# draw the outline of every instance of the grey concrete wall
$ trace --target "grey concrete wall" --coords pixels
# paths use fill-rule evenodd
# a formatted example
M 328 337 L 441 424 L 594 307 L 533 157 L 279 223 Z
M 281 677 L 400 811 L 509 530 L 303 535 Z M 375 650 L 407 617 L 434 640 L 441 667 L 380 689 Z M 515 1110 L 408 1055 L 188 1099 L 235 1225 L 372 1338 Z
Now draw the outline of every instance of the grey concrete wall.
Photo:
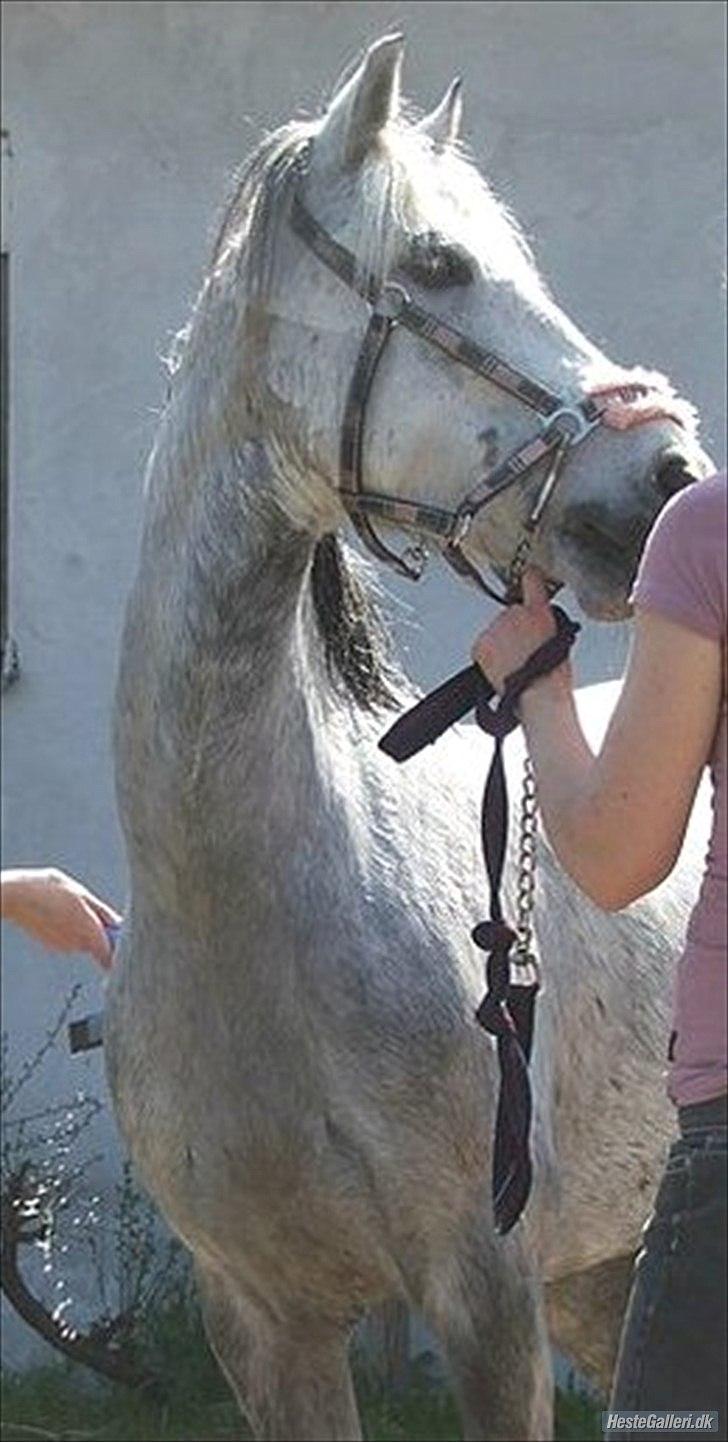
M 343 65 L 366 43 L 395 26 L 409 37 L 404 89 L 424 109 L 434 104 L 454 72 L 465 77 L 465 131 L 489 178 L 525 224 L 562 306 L 617 359 L 667 370 L 703 412 L 706 444 L 723 462 L 724 90 L 724 5 L 708 0 L 662 3 L 543 0 L 539 3 L 358 3 L 354 0 L 259 3 L 175 0 L 164 3 L 11 2 L 4 6 L 4 125 L 12 137 L 12 207 L 7 237 L 11 258 L 11 605 L 23 672 L 4 704 L 4 863 L 56 863 L 120 902 L 124 894 L 123 858 L 113 807 L 108 731 L 109 704 L 122 608 L 134 567 L 141 503 L 141 475 L 164 385 L 157 354 L 184 320 L 200 276 L 228 174 L 265 128 L 321 103 Z M 461 663 L 484 610 L 451 577 L 435 572 L 418 590 L 387 580 L 388 588 L 410 609 L 401 630 L 415 676 L 428 685 Z M 5 1019 L 16 1059 L 41 1035 L 72 980 L 86 982 L 79 1010 L 99 1005 L 99 985 L 84 963 L 47 957 L 15 933 L 4 938 Z M 625 628 L 589 628 L 577 662 L 583 679 L 614 674 L 624 662 Z M 101 1091 L 101 1064 L 97 1053 L 82 1061 L 56 1056 L 45 1069 L 45 1090 L 70 1091 L 81 1081 Z

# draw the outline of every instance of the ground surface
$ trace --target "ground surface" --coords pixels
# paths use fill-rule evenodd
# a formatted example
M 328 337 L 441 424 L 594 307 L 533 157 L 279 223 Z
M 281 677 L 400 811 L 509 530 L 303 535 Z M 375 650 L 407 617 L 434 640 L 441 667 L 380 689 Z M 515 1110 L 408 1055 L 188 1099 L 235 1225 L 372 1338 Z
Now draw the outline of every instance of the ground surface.
M 155 1406 L 120 1389 L 89 1387 L 76 1370 L 67 1372 L 62 1366 L 3 1380 L 1 1442 L 108 1442 L 215 1442 L 219 1439 L 247 1439 L 235 1407 L 220 1389 L 216 1395 L 205 1395 L 205 1389 L 196 1402 L 185 1396 L 165 1406 Z M 460 1434 L 453 1400 L 444 1389 L 428 1387 L 416 1381 L 401 1399 L 384 1398 L 366 1387 L 359 1389 L 366 1438 L 371 1442 L 459 1442 Z M 597 1412 L 576 1394 L 561 1394 L 558 1399 L 557 1438 L 565 1442 L 589 1442 L 600 1437 Z

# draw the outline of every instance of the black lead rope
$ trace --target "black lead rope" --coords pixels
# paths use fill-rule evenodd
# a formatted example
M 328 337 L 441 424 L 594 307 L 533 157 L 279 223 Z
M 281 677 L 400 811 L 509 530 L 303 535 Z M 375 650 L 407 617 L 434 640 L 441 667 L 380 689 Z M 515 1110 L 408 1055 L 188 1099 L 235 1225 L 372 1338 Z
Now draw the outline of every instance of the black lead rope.
M 481 1026 L 496 1038 L 500 1075 L 492 1174 L 492 1195 L 496 1230 L 503 1236 L 515 1225 L 529 1197 L 532 1175 L 529 1141 L 532 1106 L 529 1071 L 538 980 L 527 985 L 512 982 L 510 952 L 517 935 L 503 918 L 500 892 L 508 832 L 508 802 L 502 742 L 520 723 L 516 708 L 519 699 L 527 687 L 565 661 L 580 628 L 557 606 L 552 607 L 557 632 L 535 651 L 524 666 L 507 678 L 502 697 L 493 705 L 495 690 L 475 665 L 458 672 L 403 715 L 379 742 L 380 749 L 401 763 L 435 740 L 474 708 L 476 723 L 495 739 L 495 747 L 484 790 L 481 817 L 482 850 L 490 892 L 490 918 L 476 925 L 471 934 L 475 944 L 489 954 L 486 970 L 487 992 L 475 1015 Z

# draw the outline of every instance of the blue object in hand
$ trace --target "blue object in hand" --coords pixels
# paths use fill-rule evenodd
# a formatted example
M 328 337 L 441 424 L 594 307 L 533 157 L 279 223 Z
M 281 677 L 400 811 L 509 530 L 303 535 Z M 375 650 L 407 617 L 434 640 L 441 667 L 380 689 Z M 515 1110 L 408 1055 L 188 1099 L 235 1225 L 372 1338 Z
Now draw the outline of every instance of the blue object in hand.
M 90 1015 L 78 1021 L 71 1022 L 68 1028 L 69 1047 L 72 1054 L 96 1048 L 103 1045 L 103 1013 L 98 1012 Z M 102 923 L 112 951 L 116 948 L 123 923 L 118 923 L 103 921 Z

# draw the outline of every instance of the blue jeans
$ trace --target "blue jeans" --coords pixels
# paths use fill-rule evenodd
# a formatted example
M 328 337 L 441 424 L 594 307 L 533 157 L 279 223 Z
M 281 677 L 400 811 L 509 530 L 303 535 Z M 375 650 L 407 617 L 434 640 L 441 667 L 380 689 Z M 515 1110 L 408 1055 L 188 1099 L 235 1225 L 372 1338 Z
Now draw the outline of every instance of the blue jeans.
M 719 1414 L 718 1437 L 725 1439 L 728 1422 L 726 1391 L 726 1237 L 728 1226 L 726 1199 L 727 1155 L 726 1097 L 679 1109 L 680 1137 L 672 1145 L 653 1211 L 644 1229 L 623 1328 L 610 1406 L 615 1410 L 718 1410 Z M 635 1431 L 609 1434 L 610 1438 L 645 1436 Z M 686 1436 L 686 1432 L 659 1432 L 660 1437 Z

